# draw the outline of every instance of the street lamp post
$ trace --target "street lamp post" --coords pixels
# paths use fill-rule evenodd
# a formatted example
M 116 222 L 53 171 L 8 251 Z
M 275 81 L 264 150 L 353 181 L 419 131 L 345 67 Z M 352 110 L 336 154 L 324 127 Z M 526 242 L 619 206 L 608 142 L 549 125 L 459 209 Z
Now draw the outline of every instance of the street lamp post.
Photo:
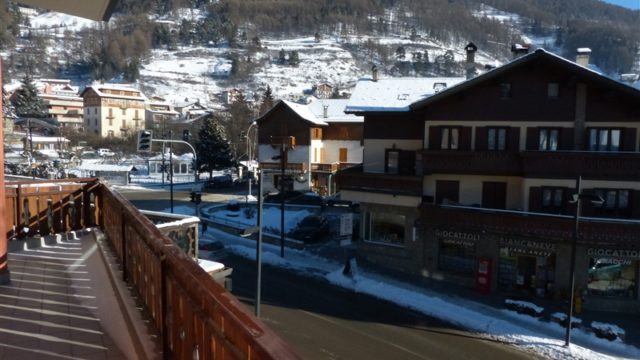
M 579 234 L 579 225 L 581 210 L 581 200 L 588 200 L 595 204 L 601 205 L 605 202 L 600 196 L 584 194 L 581 193 L 581 176 L 576 177 L 576 192 L 573 196 L 572 202 L 576 204 L 576 209 L 574 215 L 574 226 L 571 247 L 570 272 L 570 279 L 569 283 L 570 287 L 569 301 L 567 313 L 567 325 L 565 335 L 565 346 L 569 346 L 571 341 L 571 325 L 573 313 L 573 308 L 575 293 L 575 272 L 577 245 Z
M 263 171 L 260 169 L 259 176 L 258 213 L 257 223 L 258 229 L 258 235 L 256 253 L 256 294 L 255 313 L 256 317 L 260 317 L 261 289 L 261 271 L 262 267 L 261 263 L 262 251 L 262 235 L 263 213 Z
M 247 168 L 249 172 L 249 170 L 253 160 L 253 156 L 252 151 L 253 149 L 251 143 L 250 132 L 253 127 L 255 127 L 257 132 L 257 122 L 253 121 L 248 128 L 246 133 L 247 147 L 248 162 L 246 163 L 248 164 Z M 248 200 L 252 193 L 252 181 L 253 175 L 249 178 L 248 185 L 248 190 L 247 201 L 246 201 L 248 204 Z
M 580 212 L 581 210 L 581 201 L 580 197 L 581 189 L 581 178 L 579 175 L 576 180 L 576 199 L 575 201 L 576 207 L 574 219 L 574 225 L 571 249 L 570 268 L 570 292 L 567 319 L 567 324 L 565 336 L 565 346 L 569 346 L 571 335 L 571 326 L 573 311 L 575 284 L 575 273 L 576 251 L 578 237 Z

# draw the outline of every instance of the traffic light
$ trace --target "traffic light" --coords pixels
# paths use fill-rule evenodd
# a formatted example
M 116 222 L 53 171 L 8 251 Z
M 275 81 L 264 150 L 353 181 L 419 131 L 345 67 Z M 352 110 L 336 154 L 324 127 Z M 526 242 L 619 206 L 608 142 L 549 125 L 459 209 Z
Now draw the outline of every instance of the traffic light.
M 189 142 L 190 136 L 190 131 L 188 129 L 184 129 L 186 130 L 183 130 L 183 140 L 187 142 Z
M 151 150 L 152 136 L 152 131 L 150 130 L 142 130 L 138 132 L 137 151 L 140 152 L 150 152 Z
M 192 191 L 191 193 L 190 191 L 190 202 L 196 202 L 196 192 Z
M 196 192 L 195 198 L 195 202 L 196 204 L 200 204 L 202 200 L 202 194 L 198 192 L 197 194 Z

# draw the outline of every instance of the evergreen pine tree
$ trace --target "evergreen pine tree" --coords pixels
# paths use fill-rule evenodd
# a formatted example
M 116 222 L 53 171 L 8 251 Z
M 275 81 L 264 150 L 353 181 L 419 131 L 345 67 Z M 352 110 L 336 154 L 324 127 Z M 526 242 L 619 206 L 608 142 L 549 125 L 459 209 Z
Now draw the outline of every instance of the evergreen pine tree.
M 274 102 L 274 98 L 272 92 L 272 91 L 269 85 L 267 85 L 267 87 L 263 95 L 261 105 L 260 103 L 259 114 L 260 116 L 267 112 L 267 111 L 273 107 Z
M 297 66 L 300 62 L 299 56 L 298 52 L 294 50 L 289 53 L 289 64 L 293 66 Z
M 286 53 L 284 49 L 281 49 L 279 52 L 279 59 L 278 59 L 280 64 L 285 64 L 286 60 Z
M 197 153 L 198 163 L 198 167 L 200 171 L 208 171 L 211 179 L 213 170 L 222 170 L 234 165 L 234 160 L 231 153 L 228 141 L 225 137 L 224 129 L 219 119 L 211 117 L 205 120 L 198 134 L 198 141 L 195 146 Z
M 29 117 L 42 118 L 47 115 L 47 108 L 43 100 L 39 96 L 34 81 L 30 74 L 26 74 L 22 81 L 22 88 L 18 90 L 14 101 L 15 110 L 17 115 L 23 117 Z

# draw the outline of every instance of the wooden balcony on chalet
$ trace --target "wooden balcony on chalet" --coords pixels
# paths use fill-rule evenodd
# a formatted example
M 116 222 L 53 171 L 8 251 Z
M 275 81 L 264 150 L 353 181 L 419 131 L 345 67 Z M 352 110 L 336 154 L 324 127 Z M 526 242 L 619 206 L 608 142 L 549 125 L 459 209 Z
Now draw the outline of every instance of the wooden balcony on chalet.
M 495 151 L 460 151 L 452 150 L 448 151 L 440 150 L 424 150 L 422 156 L 422 163 L 425 176 L 436 173 L 459 174 L 505 175 L 517 176 L 522 173 L 521 161 L 519 152 Z
M 9 243 L 8 265 L 12 280 L 11 284 L 0 287 L 0 295 L 12 301 L 11 313 L 0 307 L 0 316 L 11 320 L 1 322 L 0 329 L 10 334 L 13 355 L 26 353 L 38 357 L 53 354 L 71 358 L 155 358 L 178 359 L 295 359 L 300 358 L 280 338 L 210 276 L 168 234 L 177 232 L 172 228 L 160 228 L 118 193 L 96 179 L 67 179 L 21 182 L 5 182 L 5 221 Z M 187 251 L 194 251 L 191 230 L 185 232 Z M 38 321 L 42 322 L 26 332 L 20 328 Z M 132 343 L 124 350 L 120 345 L 123 337 Z M 35 307 L 39 316 L 34 318 L 29 306 Z M 46 301 L 39 301 L 43 293 L 49 294 Z M 36 245 L 38 249 L 29 249 L 27 244 Z M 108 302 L 113 307 L 104 308 Z
M 337 171 L 342 170 L 360 165 L 360 163 L 343 163 L 338 162 L 334 163 L 311 163 L 311 172 L 315 172 L 336 173 Z
M 635 180 L 640 179 L 640 153 L 622 152 L 553 151 L 528 151 L 518 152 L 496 151 L 458 151 L 424 150 L 422 161 L 424 174 L 429 175 L 435 173 L 485 175 L 520 176 L 530 178 L 574 178 L 580 174 L 583 178 L 596 179 Z
M 461 228 L 478 231 L 487 231 L 508 234 L 517 234 L 523 236 L 541 237 L 558 241 L 568 242 L 572 240 L 575 223 L 573 216 L 565 215 L 557 215 L 493 209 L 487 209 L 464 206 L 437 205 L 422 203 L 422 218 L 427 220 L 429 224 L 436 224 L 440 227 Z M 640 242 L 640 221 L 585 217 L 580 217 L 579 242 L 583 244 L 613 244 L 621 248 L 636 248 Z
M 583 178 L 596 179 L 608 179 L 637 181 L 640 177 L 640 153 L 632 152 L 602 152 L 568 151 L 549 152 L 541 151 L 527 151 L 521 153 L 523 176 L 527 177 L 562 178 L 574 178 L 580 174 Z
M 375 173 L 364 173 L 362 166 L 354 167 L 338 172 L 337 177 L 337 184 L 340 189 L 368 192 L 386 193 L 390 194 L 416 196 L 422 196 L 422 177 L 418 176 L 408 176 L 387 174 Z
M 285 167 L 285 171 L 302 173 L 307 170 L 307 163 L 287 163 Z M 281 166 L 280 162 L 260 162 L 260 168 L 264 170 L 276 170 L 281 171 Z

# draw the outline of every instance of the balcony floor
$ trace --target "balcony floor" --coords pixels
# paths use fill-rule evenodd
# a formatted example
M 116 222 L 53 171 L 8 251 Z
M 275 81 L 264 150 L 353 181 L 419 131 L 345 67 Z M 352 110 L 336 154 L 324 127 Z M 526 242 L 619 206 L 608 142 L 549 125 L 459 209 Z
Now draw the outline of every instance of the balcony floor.
M 134 355 L 135 351 L 131 349 L 131 340 L 122 338 L 128 337 L 124 320 L 110 284 L 93 235 L 89 232 L 84 232 L 78 237 L 73 233 L 58 236 L 53 242 L 33 248 L 25 246 L 25 241 L 10 242 L 9 262 L 11 284 L 0 286 L 0 359 L 126 359 Z M 12 251 L 20 245 L 24 248 Z

